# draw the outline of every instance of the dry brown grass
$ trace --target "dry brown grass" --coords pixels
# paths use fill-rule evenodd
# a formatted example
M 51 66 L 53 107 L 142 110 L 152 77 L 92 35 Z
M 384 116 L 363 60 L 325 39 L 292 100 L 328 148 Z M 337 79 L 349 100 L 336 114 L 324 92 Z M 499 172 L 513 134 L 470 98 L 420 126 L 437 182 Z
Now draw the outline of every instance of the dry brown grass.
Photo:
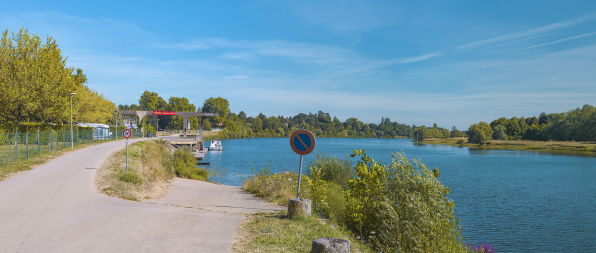
M 164 196 L 167 191 L 169 180 L 174 176 L 171 151 L 166 145 L 164 140 L 154 140 L 135 143 L 129 146 L 129 171 L 127 174 L 125 165 L 126 153 L 125 147 L 112 153 L 108 159 L 106 159 L 97 172 L 95 180 L 97 190 L 108 195 L 125 199 L 138 201 L 142 199 L 151 198 L 158 198 Z

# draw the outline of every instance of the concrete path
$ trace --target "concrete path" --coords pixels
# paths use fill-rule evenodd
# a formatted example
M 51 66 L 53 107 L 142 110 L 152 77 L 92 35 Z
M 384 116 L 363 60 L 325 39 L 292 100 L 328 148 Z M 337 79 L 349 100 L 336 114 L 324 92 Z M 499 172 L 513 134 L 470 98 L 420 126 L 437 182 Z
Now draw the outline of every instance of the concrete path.
M 178 178 L 174 178 L 165 198 L 144 200 L 144 202 L 157 204 L 178 206 L 213 211 L 237 214 L 251 214 L 260 211 L 272 211 L 281 210 L 281 208 L 275 205 L 254 197 L 250 194 L 245 192 L 238 187 L 214 184 L 202 181 Z
M 247 216 L 238 213 L 247 213 L 261 209 L 269 209 L 264 202 L 255 200 L 249 195 L 241 193 L 238 188 L 215 185 L 203 182 L 191 182 L 187 180 L 175 180 L 172 189 L 165 198 L 146 202 L 127 201 L 103 195 L 95 191 L 93 181 L 96 170 L 105 159 L 115 150 L 125 145 L 125 141 L 117 141 L 89 147 L 55 159 L 45 164 L 0 183 L 0 252 L 229 252 L 233 242 L 237 236 L 236 228 Z M 131 144 L 140 140 L 130 140 Z M 205 189 L 208 193 L 204 193 L 200 190 Z M 197 207 L 187 208 L 181 206 Z

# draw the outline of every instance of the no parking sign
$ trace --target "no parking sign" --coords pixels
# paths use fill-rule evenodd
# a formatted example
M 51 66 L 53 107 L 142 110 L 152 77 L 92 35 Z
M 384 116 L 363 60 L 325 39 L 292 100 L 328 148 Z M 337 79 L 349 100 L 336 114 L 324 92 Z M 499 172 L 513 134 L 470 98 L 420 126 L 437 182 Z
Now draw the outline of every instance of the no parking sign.
M 314 149 L 316 144 L 316 140 L 314 136 L 311 132 L 307 130 L 302 129 L 296 131 L 291 135 L 290 139 L 290 143 L 292 150 L 296 153 L 300 155 L 300 163 L 299 176 L 298 183 L 297 198 L 299 198 L 301 179 L 302 164 L 303 160 L 303 155 L 307 155 L 311 153 Z

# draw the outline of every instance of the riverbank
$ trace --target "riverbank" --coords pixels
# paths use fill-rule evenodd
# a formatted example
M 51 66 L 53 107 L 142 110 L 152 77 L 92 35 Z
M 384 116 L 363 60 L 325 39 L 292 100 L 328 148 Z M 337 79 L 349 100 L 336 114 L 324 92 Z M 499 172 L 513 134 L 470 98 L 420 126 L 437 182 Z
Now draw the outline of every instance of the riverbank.
M 585 152 L 596 152 L 596 143 L 592 142 L 554 141 L 541 141 L 519 140 L 491 140 L 484 144 L 476 144 L 468 142 L 467 138 L 430 138 L 418 143 L 425 144 L 436 144 L 456 146 L 462 146 L 483 149 L 521 150 L 544 151 L 562 151 Z

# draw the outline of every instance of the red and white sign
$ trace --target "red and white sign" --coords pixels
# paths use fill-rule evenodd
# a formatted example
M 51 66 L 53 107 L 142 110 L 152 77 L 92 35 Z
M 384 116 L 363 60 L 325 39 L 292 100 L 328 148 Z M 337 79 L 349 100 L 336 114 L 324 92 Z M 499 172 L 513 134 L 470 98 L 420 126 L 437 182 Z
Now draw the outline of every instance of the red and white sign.
M 131 137 L 132 135 L 132 133 L 130 129 L 124 129 L 122 133 L 122 136 L 127 139 Z
M 173 112 L 167 111 L 152 111 L 152 115 L 175 115 L 175 112 L 171 111 Z

